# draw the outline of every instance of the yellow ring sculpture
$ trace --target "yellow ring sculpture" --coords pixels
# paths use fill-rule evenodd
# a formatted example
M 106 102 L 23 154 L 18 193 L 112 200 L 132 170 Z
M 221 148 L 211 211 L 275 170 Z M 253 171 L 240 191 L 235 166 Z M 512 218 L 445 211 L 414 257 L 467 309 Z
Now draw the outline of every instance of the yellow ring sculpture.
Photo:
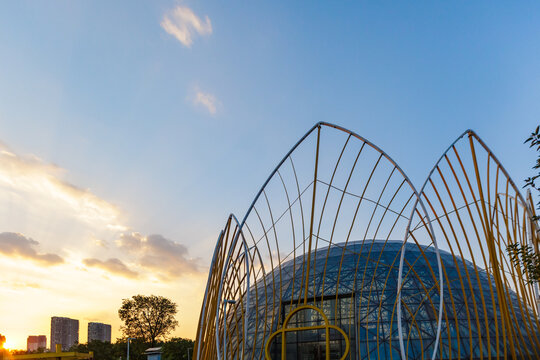
M 286 360 L 286 333 L 291 332 L 325 329 L 325 339 L 326 345 L 325 352 L 326 360 L 330 360 L 330 337 L 329 335 L 330 329 L 336 330 L 342 334 L 346 343 L 346 347 L 343 355 L 339 360 L 344 360 L 348 355 L 350 347 L 350 342 L 345 332 L 340 328 L 330 324 L 327 317 L 322 310 L 314 306 L 308 305 L 303 305 L 292 311 L 286 318 L 283 324 L 282 328 L 270 335 L 265 347 L 265 356 L 266 360 L 272 360 L 269 353 L 269 347 L 274 338 L 281 334 L 281 360 Z M 319 313 L 322 317 L 324 321 L 324 325 L 288 328 L 287 326 L 292 316 L 301 311 L 307 309 L 311 309 Z

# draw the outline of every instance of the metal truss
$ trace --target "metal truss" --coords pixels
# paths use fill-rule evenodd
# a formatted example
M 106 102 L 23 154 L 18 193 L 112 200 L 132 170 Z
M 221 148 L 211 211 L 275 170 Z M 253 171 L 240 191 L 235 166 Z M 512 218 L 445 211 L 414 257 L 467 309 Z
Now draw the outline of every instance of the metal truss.
M 452 359 L 473 358 L 490 358 L 540 359 L 540 338 L 538 318 L 538 298 L 537 287 L 532 285 L 526 274 L 510 260 L 507 248 L 510 244 L 533 245 L 538 250 L 536 224 L 531 220 L 533 212 L 504 168 L 484 142 L 472 130 L 467 130 L 444 153 L 430 173 L 420 193 L 421 199 L 426 206 L 440 248 L 451 255 L 452 262 L 443 262 L 443 283 L 448 290 L 443 293 L 444 307 L 440 324 L 442 331 L 438 358 Z M 424 227 L 419 216 L 412 220 L 410 236 L 415 238 L 413 226 Z M 454 266 L 455 270 L 449 271 L 449 265 L 457 264 L 461 258 L 470 261 L 469 266 Z
M 194 354 L 195 359 L 295 359 L 302 354 L 314 359 L 451 359 L 540 358 L 540 340 L 538 318 L 538 292 L 523 272 L 509 261 L 506 246 L 514 243 L 538 245 L 536 226 L 531 220 L 532 208 L 522 197 L 504 169 L 480 138 L 469 130 L 454 142 L 437 163 L 419 193 L 402 170 L 387 154 L 363 137 L 336 125 L 318 122 L 292 148 L 267 178 L 241 222 L 231 215 L 219 237 L 213 257 L 200 317 Z

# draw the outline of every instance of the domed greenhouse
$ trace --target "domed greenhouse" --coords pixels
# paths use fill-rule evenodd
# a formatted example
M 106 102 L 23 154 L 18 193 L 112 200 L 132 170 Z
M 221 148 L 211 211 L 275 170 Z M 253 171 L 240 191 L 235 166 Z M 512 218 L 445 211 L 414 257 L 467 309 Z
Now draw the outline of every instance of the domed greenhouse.
M 464 132 L 442 155 L 418 190 L 391 157 L 368 140 L 346 129 L 327 123 L 318 123 L 295 144 L 266 180 L 242 219 L 230 215 L 217 241 L 201 311 L 194 354 L 197 359 L 540 359 L 540 325 L 538 319 L 538 286 L 531 281 L 519 262 L 512 261 L 508 248 L 515 245 L 539 247 L 532 200 L 522 196 L 504 168 L 484 142 L 471 129 Z

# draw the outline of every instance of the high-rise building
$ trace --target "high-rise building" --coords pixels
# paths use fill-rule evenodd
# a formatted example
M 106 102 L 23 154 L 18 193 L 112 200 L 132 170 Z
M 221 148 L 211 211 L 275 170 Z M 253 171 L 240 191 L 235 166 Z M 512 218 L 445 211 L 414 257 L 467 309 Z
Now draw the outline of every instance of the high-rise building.
M 34 336 L 28 336 L 27 341 L 27 352 L 36 351 L 41 348 L 41 349 L 45 349 L 47 346 L 47 339 L 45 335 L 38 335 Z
M 79 322 L 80 321 L 64 317 L 51 317 L 51 335 L 50 348 L 55 349 L 55 344 L 61 344 L 63 351 L 69 350 L 70 347 L 79 342 Z
M 88 342 L 93 340 L 97 340 L 105 342 L 111 342 L 111 325 L 95 322 L 88 322 Z

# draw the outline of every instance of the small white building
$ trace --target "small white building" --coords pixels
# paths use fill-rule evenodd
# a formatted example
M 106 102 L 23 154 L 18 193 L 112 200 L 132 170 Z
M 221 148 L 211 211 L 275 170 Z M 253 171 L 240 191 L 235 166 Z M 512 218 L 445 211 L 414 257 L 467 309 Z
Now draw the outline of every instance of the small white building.
M 161 360 L 162 351 L 162 347 L 156 347 L 152 348 L 147 348 L 144 354 L 147 355 L 147 360 Z

